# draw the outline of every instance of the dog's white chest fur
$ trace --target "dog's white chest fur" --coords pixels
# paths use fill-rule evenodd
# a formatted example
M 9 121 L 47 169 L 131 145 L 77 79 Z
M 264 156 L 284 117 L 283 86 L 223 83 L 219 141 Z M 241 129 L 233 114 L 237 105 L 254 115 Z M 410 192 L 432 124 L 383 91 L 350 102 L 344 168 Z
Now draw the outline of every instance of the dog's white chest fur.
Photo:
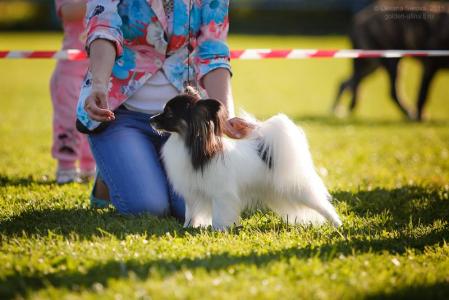
M 164 146 L 162 152 L 165 167 L 170 181 L 177 192 L 184 196 L 186 194 L 198 194 L 209 197 L 213 197 L 222 192 L 231 192 L 240 195 L 243 189 L 247 190 L 262 185 L 268 181 L 266 167 L 263 161 L 258 157 L 253 154 L 251 150 L 257 142 L 254 140 L 244 140 L 240 141 L 224 140 L 224 150 L 222 154 L 218 155 L 210 160 L 203 170 L 194 170 L 188 150 L 180 136 L 174 133 L 168 140 Z

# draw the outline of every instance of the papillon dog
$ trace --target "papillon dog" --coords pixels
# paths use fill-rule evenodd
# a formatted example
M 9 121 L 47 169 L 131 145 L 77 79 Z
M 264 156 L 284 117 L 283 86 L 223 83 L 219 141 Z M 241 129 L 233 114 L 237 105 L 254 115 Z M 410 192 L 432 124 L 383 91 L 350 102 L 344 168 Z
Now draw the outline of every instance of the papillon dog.
M 189 94 L 175 96 L 166 105 L 163 112 L 150 118 L 150 123 L 155 130 L 171 133 L 162 150 L 162 158 L 168 177 L 175 191 L 184 197 L 186 206 L 185 227 L 206 227 L 211 225 L 214 229 L 223 230 L 239 223 L 241 212 L 248 208 L 268 207 L 289 223 L 321 224 L 327 219 L 338 228 L 342 223 L 330 201 L 331 197 L 315 169 L 305 135 L 286 115 L 278 114 L 263 122 L 257 122 L 255 128 L 246 138 L 236 140 L 224 136 L 223 126 L 227 119 L 226 109 L 222 103 L 212 99 L 200 100 Z

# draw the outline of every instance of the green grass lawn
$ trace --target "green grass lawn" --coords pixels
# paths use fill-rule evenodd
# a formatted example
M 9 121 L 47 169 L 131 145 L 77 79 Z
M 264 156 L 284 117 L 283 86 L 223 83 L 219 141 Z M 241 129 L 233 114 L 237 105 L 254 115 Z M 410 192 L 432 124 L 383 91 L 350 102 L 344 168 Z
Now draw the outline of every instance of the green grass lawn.
M 384 71 L 379 71 L 362 84 L 360 105 L 354 116 L 346 119 L 334 119 L 328 113 L 337 86 L 350 72 L 350 60 L 303 60 L 233 61 L 233 84 L 237 105 L 261 118 L 280 112 L 287 114 L 305 128 L 316 164 L 331 192 L 344 223 L 340 233 L 329 226 L 314 228 L 285 225 L 273 214 L 260 212 L 244 217 L 243 227 L 225 233 L 191 229 L 185 230 L 174 219 L 157 219 L 147 216 L 130 218 L 117 215 L 114 211 L 91 211 L 88 207 L 88 196 L 91 185 L 73 184 L 58 186 L 53 182 L 55 164 L 50 155 L 51 129 L 51 111 L 48 83 L 55 61 L 0 60 L 0 268 L 0 299 L 17 298 L 44 299 L 48 298 L 127 299 L 173 298 L 188 299 L 376 299 L 380 298 L 449 299 L 449 291 L 449 176 L 449 73 L 441 72 L 435 80 L 427 109 L 428 122 L 417 124 L 404 121 L 388 97 L 387 80 Z M 318 37 L 230 36 L 231 48 L 347 48 L 349 42 L 343 37 Z M 4 34 L 0 35 L 0 49 L 58 49 L 61 39 L 57 34 Z M 401 69 L 401 87 L 409 105 L 415 101 L 421 69 L 414 60 L 406 60 Z

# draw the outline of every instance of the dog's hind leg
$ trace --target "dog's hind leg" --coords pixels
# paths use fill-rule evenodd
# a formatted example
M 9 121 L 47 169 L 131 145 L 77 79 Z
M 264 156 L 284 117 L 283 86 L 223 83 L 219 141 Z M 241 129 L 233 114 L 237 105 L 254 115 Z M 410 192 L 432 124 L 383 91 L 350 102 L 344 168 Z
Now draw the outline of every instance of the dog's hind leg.
M 350 87 L 351 87 L 352 96 L 349 108 L 350 112 L 353 113 L 357 105 L 358 101 L 358 94 L 359 86 L 362 81 L 365 77 L 369 75 L 376 70 L 379 66 L 378 60 L 368 59 L 355 59 L 353 63 L 354 73 L 352 78 Z
M 308 207 L 298 203 L 297 199 L 294 199 L 294 201 L 289 201 L 285 199 L 278 198 L 275 196 L 274 198 L 266 202 L 268 208 L 278 215 L 288 224 L 321 225 L 325 223 L 326 219 L 320 214 L 316 211 Z
M 339 106 L 341 98 L 345 90 L 349 88 L 351 86 L 352 78 L 352 77 L 346 80 L 341 83 L 336 96 L 333 104 L 331 110 L 332 113 L 335 114 L 337 113 L 337 109 Z
M 268 203 L 268 207 L 281 216 L 287 222 L 295 223 L 319 225 L 323 224 L 326 219 L 332 223 L 335 227 L 340 227 L 342 223 L 334 208 L 328 199 L 331 196 L 322 197 L 311 191 L 305 191 L 300 193 L 293 193 L 289 196 L 286 197 L 284 201 L 279 201 L 278 198 L 276 202 Z
M 427 98 L 429 89 L 432 81 L 438 69 L 437 67 L 429 63 L 424 65 L 424 69 L 421 81 L 421 85 L 418 98 L 417 105 L 416 117 L 415 117 L 417 121 L 421 121 L 423 118 L 423 112 L 424 108 Z
M 390 95 L 394 102 L 399 108 L 404 115 L 409 119 L 413 118 L 411 114 L 401 99 L 398 92 L 398 69 L 399 59 L 397 58 L 388 58 L 390 59 L 386 59 L 382 60 L 382 64 L 383 64 L 386 70 L 389 77 L 390 83 Z
M 321 225 L 326 219 L 332 223 L 335 227 L 340 227 L 342 223 L 334 207 L 330 202 L 331 197 L 318 175 L 311 174 L 302 185 L 287 191 L 286 189 L 272 200 L 267 202 L 267 206 L 275 212 L 282 216 L 285 221 L 288 217 L 288 222 L 318 225 Z
M 365 77 L 372 73 L 379 65 L 378 60 L 366 59 L 353 59 L 353 73 L 351 77 L 345 81 L 341 83 L 332 107 L 332 111 L 335 113 L 340 103 L 341 98 L 343 93 L 349 88 L 351 92 L 351 98 L 350 109 L 351 113 L 355 108 L 357 104 L 358 100 L 358 89 L 359 85 L 363 79 Z
M 304 205 L 316 211 L 332 223 L 336 227 L 343 225 L 334 207 L 330 202 L 330 195 L 323 199 L 323 197 L 315 193 L 315 191 L 308 190 L 302 193 L 302 198 Z

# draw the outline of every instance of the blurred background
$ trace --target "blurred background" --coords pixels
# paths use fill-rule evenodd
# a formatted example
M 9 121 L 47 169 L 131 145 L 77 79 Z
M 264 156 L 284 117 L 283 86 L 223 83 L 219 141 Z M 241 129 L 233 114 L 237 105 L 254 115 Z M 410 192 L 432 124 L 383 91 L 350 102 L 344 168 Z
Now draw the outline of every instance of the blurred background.
M 317 34 L 344 33 L 350 23 L 350 16 L 372 2 L 372 0 L 236 0 L 231 0 L 232 32 L 270 33 L 283 34 Z M 54 2 L 50 0 L 0 0 L 0 30 L 56 30 L 61 27 L 54 11 Z
M 375 0 L 231 0 L 229 45 L 232 49 L 265 48 L 347 49 L 352 47 L 349 35 L 354 17 L 368 6 L 374 4 Z M 331 107 L 341 82 L 352 74 L 352 59 L 324 59 L 282 60 L 244 61 L 234 60 L 232 63 L 234 71 L 233 82 L 237 105 L 262 118 L 277 112 L 286 112 L 297 120 L 329 120 Z M 62 29 L 54 8 L 54 0 L 0 0 L 0 50 L 56 50 L 60 48 L 62 39 Z M 353 115 L 364 119 L 388 119 L 403 120 L 402 116 L 391 100 L 388 77 L 384 69 L 380 68 L 365 80 L 359 90 L 359 105 Z M 400 90 L 405 103 L 412 109 L 415 105 L 421 80 L 422 67 L 417 59 L 405 58 L 400 63 Z M 449 106 L 446 102 L 449 92 L 445 87 L 449 82 L 446 70 L 438 73 L 432 85 L 426 112 L 431 119 L 447 119 L 449 115 Z M 9 81 L 16 73 L 18 78 L 24 78 L 25 66 L 29 70 L 36 67 L 42 76 L 42 83 L 46 84 L 56 61 L 51 60 L 36 62 L 28 60 L 4 61 L 0 65 L 2 70 L 20 68 L 12 73 L 6 74 L 0 70 L 0 79 L 7 76 L 2 85 Z M 347 107 L 351 96 L 347 92 L 343 96 L 343 106 Z M 48 90 L 41 87 L 42 98 L 48 98 Z M 412 6 L 423 1 L 404 1 Z M 431 3 L 441 3 L 449 1 L 437 0 Z

